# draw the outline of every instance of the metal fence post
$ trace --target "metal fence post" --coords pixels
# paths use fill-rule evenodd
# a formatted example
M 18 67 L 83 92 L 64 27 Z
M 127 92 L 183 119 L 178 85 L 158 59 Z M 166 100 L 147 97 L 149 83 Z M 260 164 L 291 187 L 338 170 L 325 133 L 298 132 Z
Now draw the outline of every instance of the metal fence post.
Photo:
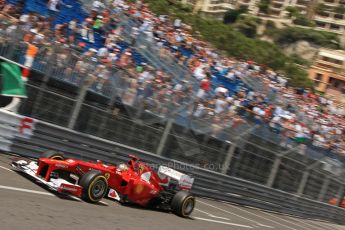
M 223 165 L 222 164 L 222 168 L 221 173 L 226 174 L 230 166 L 235 153 L 236 147 L 236 142 L 230 142 L 231 145 L 228 152 Z
M 278 172 L 280 164 L 281 164 L 282 157 L 281 156 L 277 156 L 272 167 L 269 177 L 267 181 L 266 186 L 271 187 L 273 186 L 274 182 Z
M 338 192 L 336 197 L 337 199 L 337 201 L 336 206 L 342 207 L 341 206 L 341 205 L 345 195 L 345 189 L 344 184 L 341 184 Z
M 172 127 L 173 121 L 173 119 L 168 119 L 167 123 L 165 127 L 164 132 L 161 139 L 156 152 L 157 155 L 162 155 L 164 148 L 165 145 L 168 138 L 168 136 Z
M 298 188 L 297 194 L 298 196 L 302 196 L 304 192 L 305 187 L 307 183 L 310 173 L 309 171 L 305 171 L 303 174 L 301 181 Z
M 81 88 L 77 98 L 76 101 L 74 108 L 72 112 L 72 114 L 68 124 L 68 128 L 73 129 L 74 129 L 75 125 L 77 120 L 83 103 L 89 86 L 87 84 L 83 84 Z
M 44 76 L 41 83 L 39 92 L 38 92 L 34 102 L 33 107 L 31 114 L 32 117 L 34 117 L 38 114 L 38 110 L 40 110 L 40 105 L 44 96 L 44 93 L 47 89 L 50 78 L 53 73 L 53 69 L 55 65 L 54 61 L 55 62 L 56 60 L 54 59 L 54 55 L 52 55 L 47 61 L 48 70 L 47 68 L 45 72 L 44 71 Z M 54 49 L 55 52 L 55 47 L 53 47 Z
M 318 197 L 318 201 L 324 202 L 323 201 L 324 197 L 327 191 L 330 181 L 330 177 L 328 176 L 327 175 L 324 181 Z
M 244 132 L 239 135 L 240 136 L 235 137 L 233 142 L 231 142 L 231 147 L 230 147 L 227 155 L 222 166 L 221 173 L 226 174 L 231 164 L 233 157 L 234 156 L 237 145 L 240 139 L 249 134 L 254 130 L 260 126 L 258 125 L 254 125 L 254 126 L 250 128 Z

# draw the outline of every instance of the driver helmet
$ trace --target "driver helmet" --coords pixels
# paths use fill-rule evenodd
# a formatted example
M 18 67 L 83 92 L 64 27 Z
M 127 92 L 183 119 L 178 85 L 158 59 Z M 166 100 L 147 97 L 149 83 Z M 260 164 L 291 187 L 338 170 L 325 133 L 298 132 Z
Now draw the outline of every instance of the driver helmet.
M 121 171 L 127 171 L 128 169 L 128 168 L 127 164 L 123 163 L 121 163 L 120 165 L 119 163 L 118 169 Z

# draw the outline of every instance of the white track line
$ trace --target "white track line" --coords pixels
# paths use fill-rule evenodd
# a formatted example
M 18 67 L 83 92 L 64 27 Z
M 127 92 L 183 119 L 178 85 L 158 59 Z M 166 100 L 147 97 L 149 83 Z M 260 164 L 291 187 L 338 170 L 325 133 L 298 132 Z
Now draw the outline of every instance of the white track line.
M 226 220 L 231 220 L 228 218 L 216 216 L 210 213 L 203 211 L 199 209 L 195 208 L 194 210 L 195 210 L 199 212 L 203 213 L 209 216 L 209 217 L 221 219 Z
M 296 229 L 286 225 L 282 224 L 281 223 L 276 221 L 260 215 L 256 214 L 252 212 L 250 212 L 244 209 L 234 205 L 230 205 L 226 203 L 223 203 L 226 205 L 232 207 L 230 208 L 235 208 L 244 212 L 248 213 L 252 215 L 266 220 L 279 225 L 286 227 L 290 229 L 292 229 L 296 230 Z M 260 209 L 253 209 L 261 212 L 262 212 Z M 264 212 L 265 213 L 267 214 L 267 212 Z
M 222 209 L 213 205 L 203 202 L 199 200 L 198 203 L 201 203 L 214 208 L 230 214 L 238 217 L 249 221 L 256 224 L 257 225 L 264 227 L 271 228 L 275 228 L 272 226 L 265 225 L 253 220 L 242 216 L 235 213 L 231 212 L 227 210 Z
M 267 212 L 265 212 L 265 214 L 272 217 L 280 220 L 285 222 L 299 227 L 304 229 L 311 230 L 311 229 L 305 227 L 297 224 L 291 221 L 289 221 L 276 215 L 271 214 Z
M 320 230 L 324 230 L 326 229 L 322 228 L 315 224 L 311 224 L 315 222 L 310 223 L 306 221 L 308 221 L 309 220 L 304 220 L 304 221 L 296 217 L 286 216 L 291 220 L 296 221 L 309 226 L 313 228 L 320 229 Z
M 334 230 L 334 228 L 330 226 L 329 226 L 326 224 L 322 222 L 317 221 L 309 220 L 309 223 L 311 223 L 320 227 L 320 229 L 325 230 Z
M 331 227 L 332 229 L 343 230 L 345 229 L 345 227 L 343 226 L 337 225 L 330 223 L 322 223 L 328 227 Z
M 54 194 L 46 192 L 42 192 L 33 190 L 26 189 L 13 187 L 8 186 L 4 186 L 0 185 L 0 189 L 3 189 L 17 191 L 29 193 L 36 194 L 52 196 L 56 196 Z M 68 195 L 68 197 L 77 201 L 83 201 L 83 200 L 77 197 L 70 195 Z M 108 203 L 107 203 L 103 201 L 98 202 L 104 205 L 108 206 Z
M 107 203 L 103 201 L 100 201 L 98 202 L 104 205 L 108 206 L 108 203 Z
M 32 190 L 20 188 L 12 187 L 8 186 L 4 186 L 0 185 L 0 189 L 4 189 L 8 190 L 17 191 L 29 193 L 36 194 L 51 196 L 56 196 L 52 194 L 47 192 L 43 192 Z
M 68 197 L 74 200 L 79 201 L 84 201 L 78 197 L 73 196 L 69 195 L 68 196 Z
M 8 168 L 1 166 L 0 167 L 0 168 L 11 172 L 15 172 L 14 171 Z
M 243 225 L 234 223 L 227 222 L 215 220 L 204 218 L 197 217 L 193 217 L 194 219 L 201 220 L 209 222 L 224 224 L 225 225 L 229 225 L 239 227 L 246 228 L 250 228 L 252 229 L 253 227 L 247 225 Z
M 77 201 L 84 202 L 81 198 L 77 197 L 72 195 L 66 194 L 68 197 L 72 199 Z M 100 201 L 98 202 L 104 205 L 108 206 L 108 203 L 107 203 L 103 201 Z

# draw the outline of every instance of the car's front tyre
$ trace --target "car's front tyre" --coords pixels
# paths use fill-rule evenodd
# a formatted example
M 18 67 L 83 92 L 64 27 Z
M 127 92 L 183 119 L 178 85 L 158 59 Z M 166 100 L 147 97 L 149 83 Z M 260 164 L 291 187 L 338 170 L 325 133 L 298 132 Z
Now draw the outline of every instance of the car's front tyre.
M 83 175 L 80 179 L 79 181 L 79 185 L 83 188 L 82 194 L 82 198 L 87 201 L 94 203 L 96 203 L 100 201 L 106 194 L 108 190 L 108 185 L 107 180 L 100 172 L 93 170 L 91 170 Z

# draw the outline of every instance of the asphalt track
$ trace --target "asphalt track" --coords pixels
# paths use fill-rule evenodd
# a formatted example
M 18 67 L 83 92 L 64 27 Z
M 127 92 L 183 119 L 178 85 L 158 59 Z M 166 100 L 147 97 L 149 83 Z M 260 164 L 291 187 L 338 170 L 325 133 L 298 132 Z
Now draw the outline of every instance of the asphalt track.
M 45 189 L 19 174 L 11 170 L 9 164 L 14 156 L 6 155 L 0 153 L 0 229 L 3 230 L 44 230 L 56 229 L 91 230 L 178 230 L 184 229 L 203 230 L 244 230 L 248 229 L 259 230 L 345 230 L 345 226 L 314 220 L 305 219 L 273 213 L 251 208 L 205 199 L 198 198 L 196 208 L 190 219 L 186 219 L 178 217 L 172 214 L 153 210 L 147 210 L 139 207 L 125 206 L 113 201 L 104 198 L 101 204 L 90 204 L 75 198 L 65 196 L 61 197 L 51 193 Z

